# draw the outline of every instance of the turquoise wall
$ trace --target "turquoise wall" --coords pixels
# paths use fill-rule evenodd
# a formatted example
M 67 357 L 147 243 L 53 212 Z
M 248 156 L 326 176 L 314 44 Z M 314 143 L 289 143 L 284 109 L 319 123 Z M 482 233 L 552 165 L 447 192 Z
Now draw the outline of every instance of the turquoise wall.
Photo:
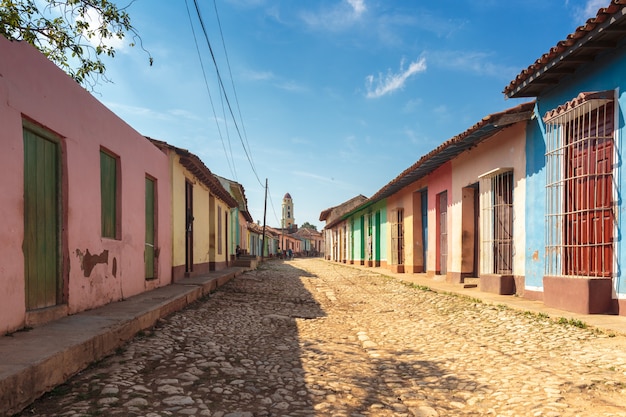
M 374 247 L 372 255 L 372 260 L 376 260 L 381 261 L 386 260 L 387 240 L 387 219 L 386 200 L 383 200 L 371 206 L 366 207 L 365 209 L 354 212 L 346 219 L 348 224 L 354 227 L 352 233 L 353 247 L 354 251 L 352 255 L 352 260 L 355 261 L 367 260 L 367 234 L 368 230 L 367 220 L 361 221 L 364 216 L 366 220 L 371 213 L 375 229 L 376 213 L 379 213 L 380 223 L 380 227 L 373 233 L 379 238 L 374 240 L 374 246 L 378 242 L 378 250 Z M 365 245 L 361 244 L 363 239 L 365 239 Z
M 526 145 L 527 162 L 526 199 L 527 206 L 526 223 L 526 289 L 542 288 L 542 280 L 545 269 L 545 186 L 546 179 L 545 166 L 545 152 L 546 148 L 545 133 L 542 118 L 545 113 L 574 98 L 581 92 L 616 90 L 618 94 L 618 118 L 616 125 L 618 132 L 616 147 L 617 151 L 616 202 L 617 230 L 615 234 L 616 241 L 617 261 L 616 270 L 617 278 L 615 286 L 617 293 L 626 296 L 626 286 L 621 267 L 626 261 L 626 253 L 622 246 L 622 230 L 624 230 L 624 211 L 626 207 L 623 200 L 625 190 L 624 171 L 622 167 L 623 155 L 621 151 L 625 134 L 624 111 L 626 107 L 626 45 L 622 45 L 599 57 L 590 64 L 580 67 L 578 71 L 561 82 L 550 91 L 537 98 L 536 117 L 529 127 Z

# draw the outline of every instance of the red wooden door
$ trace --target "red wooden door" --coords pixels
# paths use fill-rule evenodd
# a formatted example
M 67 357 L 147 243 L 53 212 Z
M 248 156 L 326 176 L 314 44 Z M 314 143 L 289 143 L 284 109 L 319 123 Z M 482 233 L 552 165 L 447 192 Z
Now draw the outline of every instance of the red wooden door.
M 564 274 L 603 277 L 611 277 L 613 272 L 613 212 L 612 208 L 613 194 L 612 177 L 614 148 L 612 135 L 613 129 L 613 117 L 599 118 L 599 114 L 613 115 L 613 107 L 610 103 L 605 110 L 587 115 L 576 126 L 570 125 L 567 130 L 568 135 L 565 200 L 565 227 L 564 234 L 565 250 Z

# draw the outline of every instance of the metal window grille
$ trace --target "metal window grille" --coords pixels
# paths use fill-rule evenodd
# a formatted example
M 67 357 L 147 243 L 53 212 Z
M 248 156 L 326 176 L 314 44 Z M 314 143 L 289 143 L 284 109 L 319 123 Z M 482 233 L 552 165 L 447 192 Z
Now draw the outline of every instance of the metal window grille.
M 614 231 L 615 227 L 614 204 L 614 109 L 613 100 L 608 98 L 584 100 L 579 99 L 552 112 L 544 120 L 546 124 L 546 249 L 546 274 L 557 276 L 609 277 L 613 275 L 614 253 Z
M 481 217 L 481 273 L 490 274 L 513 274 L 514 241 L 513 236 L 513 222 L 514 218 L 513 207 L 513 171 L 502 172 L 502 168 L 481 177 L 480 187 L 481 193 L 480 197 Z
M 392 265 L 404 265 L 404 235 L 403 218 L 404 216 L 403 209 L 398 209 L 392 212 L 391 234 L 392 233 L 391 239 L 392 247 Z

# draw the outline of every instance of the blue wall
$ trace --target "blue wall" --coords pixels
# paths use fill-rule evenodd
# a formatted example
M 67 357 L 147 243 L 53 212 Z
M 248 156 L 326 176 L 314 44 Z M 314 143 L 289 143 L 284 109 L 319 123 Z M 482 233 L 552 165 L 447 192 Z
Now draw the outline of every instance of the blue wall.
M 542 119 L 546 112 L 573 99 L 581 92 L 615 90 L 619 91 L 619 117 L 616 123 L 618 134 L 616 145 L 618 151 L 616 160 L 617 166 L 616 182 L 617 202 L 617 223 L 616 240 L 617 262 L 616 271 L 617 275 L 616 290 L 626 296 L 626 282 L 621 272 L 626 260 L 626 253 L 622 244 L 622 232 L 624 225 L 624 212 L 626 208 L 622 202 L 625 189 L 622 148 L 626 131 L 624 121 L 624 111 L 626 107 L 626 45 L 622 45 L 602 55 L 591 63 L 580 67 L 578 71 L 562 81 L 551 90 L 537 98 L 537 104 L 535 110 L 535 118 L 529 125 L 526 145 L 527 169 L 526 192 L 526 260 L 525 265 L 526 289 L 542 289 L 542 280 L 545 269 L 545 186 L 546 179 L 545 166 L 545 131 Z
M 525 219 L 526 241 L 525 284 L 527 289 L 537 290 L 543 287 L 542 281 L 545 267 L 545 219 L 544 215 L 546 203 L 545 190 L 546 179 L 545 166 L 545 144 L 543 126 L 536 116 L 527 126 L 526 151 L 526 212 Z

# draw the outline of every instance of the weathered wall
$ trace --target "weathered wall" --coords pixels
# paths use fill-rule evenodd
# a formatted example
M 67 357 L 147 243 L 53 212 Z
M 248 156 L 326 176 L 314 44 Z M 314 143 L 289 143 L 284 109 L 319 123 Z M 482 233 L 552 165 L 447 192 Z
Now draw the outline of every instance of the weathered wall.
M 23 203 L 24 187 L 22 122 L 27 120 L 59 136 L 63 151 L 61 193 L 65 201 L 63 238 L 65 243 L 62 255 L 65 262 L 65 303 L 70 314 L 131 296 L 171 282 L 170 225 L 170 195 L 168 166 L 166 156 L 28 44 L 8 41 L 0 37 L 0 132 L 3 148 L 0 159 L 5 175 L 0 176 L 0 187 L 3 191 L 0 210 L 5 227 L 0 228 L 0 331 L 4 332 L 21 327 L 25 319 L 24 262 L 22 244 L 24 237 Z M 105 148 L 120 157 L 120 239 L 101 238 L 100 193 L 100 148 Z M 153 176 L 157 184 L 157 220 L 159 253 L 156 280 L 146 281 L 144 275 L 145 205 L 145 175 Z

